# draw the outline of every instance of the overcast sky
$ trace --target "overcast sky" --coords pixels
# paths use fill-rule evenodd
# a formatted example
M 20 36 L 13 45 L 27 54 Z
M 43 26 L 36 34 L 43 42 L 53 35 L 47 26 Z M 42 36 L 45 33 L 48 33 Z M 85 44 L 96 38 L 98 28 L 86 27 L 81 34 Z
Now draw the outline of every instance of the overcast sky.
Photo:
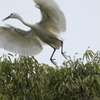
M 90 49 L 94 51 L 95 52 L 99 50 L 100 50 L 100 12 L 100 0 L 55 0 L 58 4 L 64 13 L 67 21 L 67 31 L 63 34 L 64 40 L 65 38 L 64 45 L 64 51 L 68 52 L 67 53 L 68 56 L 69 54 L 72 58 L 73 57 L 75 53 L 79 53 L 78 57 L 81 57 L 87 48 L 90 46 Z M 7 17 L 10 13 L 15 12 L 20 13 L 20 14 L 26 22 L 30 23 L 34 23 L 33 24 L 39 21 L 41 16 L 40 17 L 40 13 L 38 9 L 34 7 L 35 3 L 34 4 L 33 0 L 0 0 L 0 22 L 0 26 L 6 24 L 10 24 L 17 27 L 27 30 L 29 29 L 20 22 L 20 21 L 12 19 L 8 20 L 4 22 L 1 21 L 3 18 Z M 53 65 L 52 64 L 49 59 L 53 51 L 53 49 L 49 46 L 44 46 L 44 50 L 39 54 L 36 56 L 34 57 L 41 63 L 45 63 L 51 65 Z M 56 58 L 56 62 L 57 62 L 59 66 L 65 59 L 61 56 L 60 49 L 55 53 L 54 58 Z M 2 49 L 0 49 L 0 57 L 2 54 L 6 54 L 9 53 Z

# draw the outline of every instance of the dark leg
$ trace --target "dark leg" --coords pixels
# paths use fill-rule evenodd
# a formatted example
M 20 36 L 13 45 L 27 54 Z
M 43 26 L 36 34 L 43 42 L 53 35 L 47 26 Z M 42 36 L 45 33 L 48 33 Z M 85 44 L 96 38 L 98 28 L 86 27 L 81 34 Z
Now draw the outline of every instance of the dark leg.
M 51 62 L 55 65 L 57 66 L 57 64 L 54 60 L 56 59 L 52 59 L 54 54 L 56 50 L 53 46 L 53 48 L 54 50 L 50 58 Z M 51 45 L 51 47 L 52 47 L 52 46 Z
M 65 59 L 69 59 L 67 58 L 68 56 L 64 54 L 67 52 L 63 52 L 63 41 L 61 41 L 61 53 L 64 57 Z
M 56 50 L 56 48 L 55 48 L 51 45 L 49 44 L 54 50 L 50 58 L 50 60 L 53 64 L 57 66 L 57 64 L 54 60 L 56 59 L 52 59 L 54 54 Z M 58 39 L 57 40 L 61 42 L 61 53 L 64 57 L 64 58 L 68 60 L 67 56 L 68 58 L 68 56 L 64 54 L 67 52 L 63 52 L 63 41 L 62 41 Z

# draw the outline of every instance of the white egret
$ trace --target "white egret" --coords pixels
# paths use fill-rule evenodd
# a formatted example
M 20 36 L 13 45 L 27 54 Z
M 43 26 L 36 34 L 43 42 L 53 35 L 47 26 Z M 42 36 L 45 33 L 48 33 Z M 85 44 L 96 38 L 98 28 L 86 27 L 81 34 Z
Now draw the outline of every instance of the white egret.
M 31 56 L 35 55 L 41 52 L 43 48 L 41 47 L 43 46 L 42 42 L 43 42 L 51 46 L 54 50 L 50 58 L 51 62 L 56 65 L 56 63 L 53 58 L 54 52 L 55 54 L 56 49 L 59 49 L 61 46 L 61 52 L 63 56 L 67 59 L 67 57 L 63 51 L 63 41 L 59 39 L 59 37 L 60 33 L 66 31 L 66 22 L 65 17 L 63 13 L 60 9 L 57 3 L 53 0 L 32 0 L 36 3 L 36 7 L 41 10 L 40 11 L 42 15 L 42 17 L 41 21 L 33 25 L 27 23 L 23 20 L 21 16 L 20 17 L 17 13 L 13 13 L 9 15 L 9 16 L 2 20 L 4 21 L 10 18 L 14 18 L 19 20 L 24 24 L 29 27 L 30 27 L 30 29 L 29 31 L 25 31 L 21 29 L 11 26 L 12 25 L 2 26 L 0 28 L 0 48 L 2 48 L 9 51 L 20 54 L 20 55 L 24 55 Z

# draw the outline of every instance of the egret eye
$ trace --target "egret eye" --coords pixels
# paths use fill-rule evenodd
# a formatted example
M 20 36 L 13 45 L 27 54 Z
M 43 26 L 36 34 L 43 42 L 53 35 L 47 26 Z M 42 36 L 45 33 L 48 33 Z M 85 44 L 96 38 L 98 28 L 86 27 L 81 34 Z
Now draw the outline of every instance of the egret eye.
M 12 16 L 14 14 L 12 13 L 9 15 Z

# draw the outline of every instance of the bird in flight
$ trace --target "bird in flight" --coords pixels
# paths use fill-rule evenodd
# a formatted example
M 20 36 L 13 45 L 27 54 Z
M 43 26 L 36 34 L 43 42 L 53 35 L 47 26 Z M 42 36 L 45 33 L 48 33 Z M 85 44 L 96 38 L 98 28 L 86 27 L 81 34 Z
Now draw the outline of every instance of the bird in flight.
M 67 31 L 66 30 L 66 22 L 65 17 L 63 13 L 56 2 L 53 0 L 32 0 L 36 3 L 36 7 L 40 10 L 42 18 L 41 18 L 40 22 L 36 23 L 37 24 L 32 25 L 28 23 L 26 23 L 20 15 L 16 13 L 12 13 L 7 17 L 4 19 L 2 20 L 4 21 L 10 18 L 14 18 L 20 20 L 22 23 L 30 28 L 30 30 L 26 31 L 19 28 L 13 27 L 15 26 L 8 25 L 4 26 L 0 26 L 0 48 L 2 48 L 8 51 L 9 51 L 20 54 L 20 55 L 33 56 L 41 52 L 43 48 L 43 43 L 47 44 L 53 48 L 53 52 L 50 58 L 51 62 L 55 65 L 57 65 L 58 64 L 54 61 L 53 56 L 56 50 L 60 48 L 61 46 L 61 53 L 67 60 L 67 57 L 63 51 L 63 42 L 59 37 L 61 32 Z

